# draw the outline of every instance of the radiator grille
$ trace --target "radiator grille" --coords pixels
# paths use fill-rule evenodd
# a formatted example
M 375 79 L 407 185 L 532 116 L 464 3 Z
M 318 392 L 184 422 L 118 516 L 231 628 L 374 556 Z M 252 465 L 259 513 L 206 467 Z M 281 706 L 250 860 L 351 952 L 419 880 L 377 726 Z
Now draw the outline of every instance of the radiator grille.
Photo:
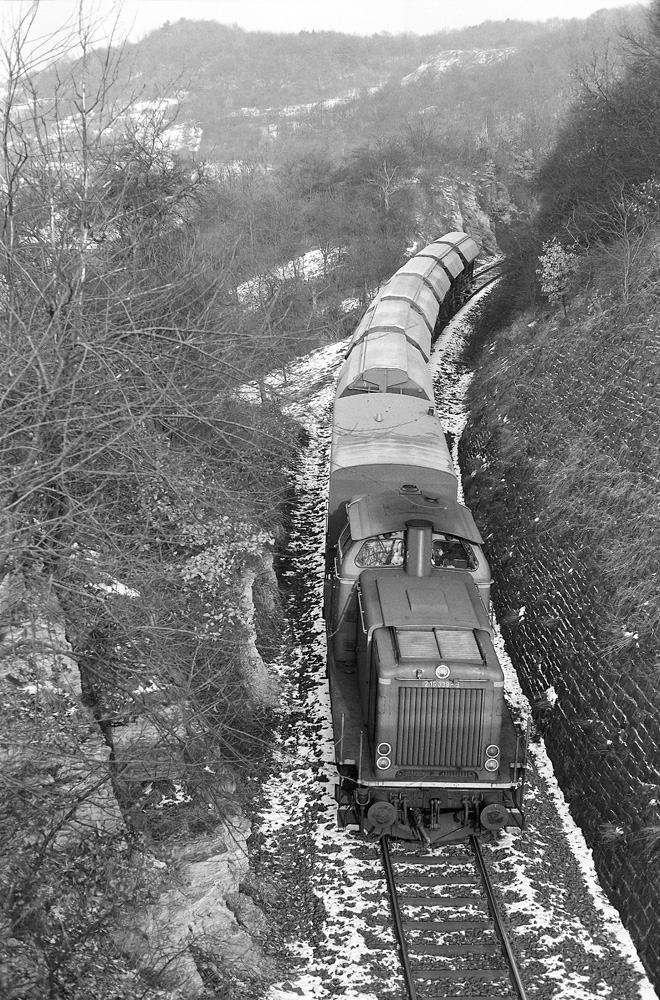
M 400 660 L 411 659 L 433 659 L 440 657 L 446 660 L 455 660 L 483 662 L 483 656 L 473 630 L 442 629 L 436 628 L 419 630 L 395 628 L 394 632 Z
M 437 688 L 417 686 L 401 686 L 399 692 L 396 763 L 403 766 L 444 767 L 460 768 L 481 766 L 480 751 L 482 736 L 484 691 L 477 688 Z
M 473 631 L 463 631 L 434 629 L 442 657 L 448 660 L 467 660 L 482 661 L 482 656 Z
M 399 659 L 438 659 L 439 651 L 435 635 L 433 630 L 413 631 L 405 631 L 397 629 L 395 631 L 399 655 Z

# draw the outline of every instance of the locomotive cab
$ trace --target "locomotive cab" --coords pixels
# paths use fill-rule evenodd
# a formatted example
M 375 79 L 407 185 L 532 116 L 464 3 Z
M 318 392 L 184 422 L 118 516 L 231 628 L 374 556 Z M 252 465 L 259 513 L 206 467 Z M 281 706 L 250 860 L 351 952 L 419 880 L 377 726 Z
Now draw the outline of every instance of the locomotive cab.
M 430 571 L 454 570 L 467 571 L 473 579 L 485 610 L 489 615 L 491 574 L 481 546 L 482 539 L 469 511 L 458 503 L 423 494 L 413 486 L 401 491 L 393 497 L 358 497 L 347 505 L 348 519 L 331 554 L 333 558 L 327 567 L 325 607 L 333 626 L 332 639 L 335 658 L 340 661 L 349 661 L 355 657 L 357 636 L 357 581 L 365 570 L 375 568 L 392 570 L 403 567 L 405 559 L 405 518 L 423 515 L 430 516 L 432 527 L 430 554 Z

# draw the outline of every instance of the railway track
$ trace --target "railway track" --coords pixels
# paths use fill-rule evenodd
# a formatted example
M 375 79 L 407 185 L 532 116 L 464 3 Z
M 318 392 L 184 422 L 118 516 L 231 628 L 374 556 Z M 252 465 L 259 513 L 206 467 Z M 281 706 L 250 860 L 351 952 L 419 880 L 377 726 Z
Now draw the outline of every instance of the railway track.
M 460 1000 L 469 996 L 473 1000 L 526 1000 L 526 995 L 477 839 L 471 838 L 469 845 L 456 844 L 444 848 L 441 853 L 417 853 L 405 844 L 390 845 L 388 838 L 382 838 L 380 842 L 385 877 L 407 993 L 409 1000 Z M 373 877 L 383 877 L 375 871 Z
M 473 276 L 473 286 L 470 292 L 470 298 L 502 276 L 502 261 L 498 260 L 480 268 Z

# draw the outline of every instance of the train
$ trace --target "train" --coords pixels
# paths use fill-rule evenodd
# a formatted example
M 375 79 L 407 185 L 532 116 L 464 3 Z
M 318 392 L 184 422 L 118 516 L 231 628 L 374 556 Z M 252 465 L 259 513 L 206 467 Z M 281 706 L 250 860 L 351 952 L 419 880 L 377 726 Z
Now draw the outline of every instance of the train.
M 468 295 L 480 246 L 471 235 L 452 231 L 412 256 L 379 290 L 352 335 L 338 377 L 333 407 L 325 557 L 324 612 L 328 653 L 327 664 L 337 773 L 336 795 L 339 826 L 356 829 L 366 838 L 390 837 L 435 846 L 472 837 L 496 837 L 504 827 L 522 828 L 526 746 L 505 702 L 503 672 L 494 647 L 490 608 L 491 574 L 483 550 L 483 539 L 469 509 L 459 501 L 458 479 L 436 407 L 433 380 L 428 364 L 435 336 Z

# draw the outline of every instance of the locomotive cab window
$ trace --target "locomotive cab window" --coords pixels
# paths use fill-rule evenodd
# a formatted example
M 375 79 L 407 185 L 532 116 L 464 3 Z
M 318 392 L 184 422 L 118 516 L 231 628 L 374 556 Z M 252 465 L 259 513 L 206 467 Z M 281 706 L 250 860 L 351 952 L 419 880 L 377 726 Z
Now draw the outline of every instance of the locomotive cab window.
M 345 525 L 338 542 L 339 559 L 343 566 L 343 572 L 350 576 L 364 568 L 401 567 L 405 561 L 405 542 L 402 531 L 396 531 L 361 540 L 354 540 L 351 536 L 349 528 Z M 470 543 L 453 536 L 434 533 L 432 542 L 431 563 L 434 568 L 453 568 L 476 572 L 480 566 L 477 557 Z
M 355 558 L 356 566 L 362 568 L 392 566 L 402 566 L 404 562 L 404 542 L 402 537 L 397 537 L 393 534 L 380 536 L 365 540 Z
M 338 540 L 338 551 L 340 559 L 344 559 L 348 553 L 353 543 L 348 525 L 343 528 Z
M 478 566 L 477 560 L 470 545 L 452 536 L 434 536 L 432 544 L 432 552 L 431 559 L 433 567 L 464 569 L 472 571 L 476 570 Z

